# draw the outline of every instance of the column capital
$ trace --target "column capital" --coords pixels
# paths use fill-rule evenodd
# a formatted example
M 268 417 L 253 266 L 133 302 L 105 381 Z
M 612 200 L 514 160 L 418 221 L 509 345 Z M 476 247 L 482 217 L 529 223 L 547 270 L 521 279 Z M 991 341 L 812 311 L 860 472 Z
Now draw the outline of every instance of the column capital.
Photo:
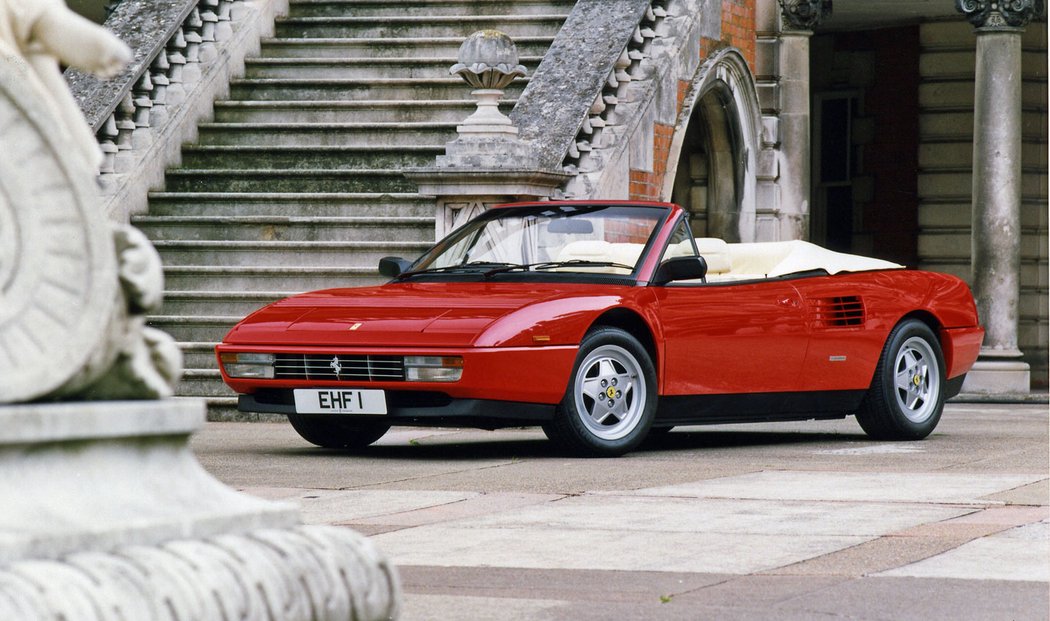
M 955 0 L 956 9 L 965 15 L 968 21 L 980 31 L 1001 31 L 1005 32 L 1016 31 L 1025 27 L 1035 18 L 1044 14 L 1046 7 L 1045 0 Z
M 830 16 L 832 12 L 832 0 L 778 0 L 782 13 L 784 25 L 789 29 L 798 30 L 812 30 L 819 26 L 823 19 Z

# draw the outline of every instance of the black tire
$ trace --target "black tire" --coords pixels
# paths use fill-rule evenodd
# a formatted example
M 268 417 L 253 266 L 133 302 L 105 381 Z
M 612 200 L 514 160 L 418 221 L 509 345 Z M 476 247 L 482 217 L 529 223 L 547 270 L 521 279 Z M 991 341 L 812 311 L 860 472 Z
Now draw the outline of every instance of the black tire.
M 557 444 L 577 454 L 608 457 L 622 455 L 637 447 L 648 435 L 657 407 L 657 389 L 656 372 L 649 355 L 641 344 L 630 334 L 618 328 L 600 327 L 588 333 L 583 339 L 565 395 L 552 422 L 544 425 L 544 432 Z M 600 391 L 601 399 L 595 398 Z
M 309 415 L 289 414 L 288 419 L 295 431 L 305 440 L 320 447 L 334 449 L 357 449 L 365 447 L 380 439 L 389 429 L 390 425 L 354 421 L 330 415 L 313 416 Z
M 928 436 L 936 427 L 942 414 L 945 398 L 945 365 L 942 351 L 937 337 L 927 325 L 917 319 L 906 319 L 896 326 L 888 337 L 877 366 L 871 386 L 856 416 L 862 428 L 872 439 L 887 440 L 920 440 Z

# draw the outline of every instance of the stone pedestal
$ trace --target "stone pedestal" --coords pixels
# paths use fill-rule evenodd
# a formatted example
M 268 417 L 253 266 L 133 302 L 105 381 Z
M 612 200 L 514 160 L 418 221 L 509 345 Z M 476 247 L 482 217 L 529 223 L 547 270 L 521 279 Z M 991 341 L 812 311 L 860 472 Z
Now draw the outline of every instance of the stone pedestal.
M 393 618 L 398 613 L 399 585 L 396 572 L 368 541 L 347 528 L 299 525 L 295 506 L 260 500 L 225 487 L 201 468 L 188 448 L 189 436 L 204 423 L 204 402 L 190 400 L 45 404 L 0 406 L 0 619 L 188 619 L 201 620 L 238 618 L 290 620 Z
M 417 184 L 419 194 L 436 198 L 435 239 L 440 239 L 493 205 L 512 201 L 545 199 L 553 195 L 572 175 L 564 171 L 541 169 L 527 144 L 516 138 L 473 137 L 469 136 L 459 138 L 446 144 L 446 155 L 438 157 L 435 166 L 410 170 L 406 176 Z

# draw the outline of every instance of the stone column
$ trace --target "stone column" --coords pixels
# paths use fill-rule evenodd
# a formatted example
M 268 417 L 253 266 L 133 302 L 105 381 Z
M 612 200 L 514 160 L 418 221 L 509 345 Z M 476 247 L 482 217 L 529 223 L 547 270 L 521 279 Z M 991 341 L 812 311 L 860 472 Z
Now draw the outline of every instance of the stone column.
M 816 26 L 831 13 L 831 3 L 827 0 L 778 0 L 782 10 L 782 27 L 779 58 L 780 88 L 780 170 L 779 181 L 781 197 L 780 228 L 778 236 L 781 240 L 808 238 L 811 188 L 810 75 L 810 39 Z
M 972 207 L 972 283 L 980 320 L 986 331 L 980 358 L 966 380 L 965 391 L 991 393 L 1028 393 L 1030 384 L 1029 365 L 1021 361 L 1018 339 L 1020 276 L 1021 126 L 1021 34 L 1036 12 L 1033 0 L 1006 2 L 999 0 L 956 0 L 956 6 L 976 28 L 977 39 L 976 54 Z

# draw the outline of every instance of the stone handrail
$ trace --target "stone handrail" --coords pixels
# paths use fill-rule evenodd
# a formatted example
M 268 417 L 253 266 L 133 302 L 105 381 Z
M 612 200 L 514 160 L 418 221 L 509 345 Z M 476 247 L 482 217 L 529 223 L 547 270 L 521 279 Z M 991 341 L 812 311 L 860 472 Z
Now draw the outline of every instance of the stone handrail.
M 119 76 L 107 81 L 71 69 L 66 72 L 67 81 L 90 126 L 95 132 L 105 157 L 99 173 L 105 211 L 115 220 L 126 220 L 131 213 L 145 212 L 148 190 L 162 185 L 164 169 L 178 160 L 178 149 L 183 142 L 194 139 L 197 120 L 210 114 L 213 98 L 225 92 L 231 77 L 242 72 L 244 56 L 258 50 L 260 38 L 272 33 L 274 15 L 287 11 L 288 0 L 123 0 L 114 6 L 104 25 L 133 49 L 133 61 Z
M 186 71 L 200 70 L 191 66 L 216 58 L 215 45 L 231 35 L 230 18 L 232 6 L 240 0 L 168 0 L 156 2 L 126 1 L 116 6 L 105 22 L 106 26 L 133 49 L 134 59 L 119 76 L 111 80 L 103 80 L 73 69 L 67 70 L 67 80 L 89 124 L 96 133 L 106 158 L 101 168 L 102 175 L 116 172 L 116 157 L 120 150 L 132 149 L 134 132 L 161 124 L 166 120 L 164 105 L 181 103 L 178 92 L 187 78 Z
M 602 142 L 602 132 L 616 123 L 615 107 L 619 104 L 627 85 L 641 74 L 651 41 L 657 36 L 657 26 L 667 15 L 666 6 L 670 0 L 581 0 L 575 6 L 510 115 L 518 128 L 520 137 L 533 143 L 541 155 L 543 165 L 550 168 L 568 166 L 583 171 L 590 165 L 588 153 Z

